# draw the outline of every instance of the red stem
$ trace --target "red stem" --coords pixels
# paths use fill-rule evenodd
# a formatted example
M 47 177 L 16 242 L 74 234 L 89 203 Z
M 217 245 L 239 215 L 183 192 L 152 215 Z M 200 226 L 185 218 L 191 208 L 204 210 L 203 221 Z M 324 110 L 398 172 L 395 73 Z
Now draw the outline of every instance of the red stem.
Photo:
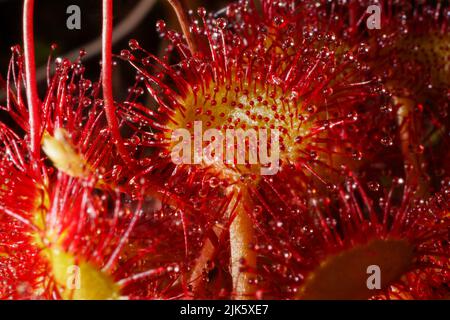
M 197 48 L 195 39 L 193 34 L 191 33 L 189 25 L 190 25 L 189 20 L 186 14 L 186 10 L 184 4 L 181 0 L 168 0 L 169 3 L 172 7 L 177 16 L 177 18 L 181 27 L 183 33 L 185 37 L 192 55 L 193 55 L 197 52 Z
M 358 5 L 356 1 L 355 0 L 351 0 L 350 2 L 349 11 L 349 24 L 351 28 L 351 33 L 355 33 L 357 29 L 358 21 L 358 16 L 357 18 L 358 12 Z
M 36 74 L 34 44 L 33 16 L 34 0 L 24 0 L 23 21 L 23 32 L 24 54 L 25 76 L 27 103 L 29 108 L 29 122 L 30 128 L 31 150 L 35 159 L 39 159 L 40 147 L 40 127 L 39 104 L 39 100 L 37 91 Z
M 102 0 L 103 15 L 102 24 L 102 81 L 103 95 L 107 120 L 111 133 L 112 137 L 120 155 L 126 164 L 133 165 L 133 161 L 130 157 L 122 139 L 119 128 L 119 124 L 115 113 L 115 109 L 112 86 L 112 42 L 113 22 L 112 24 L 113 16 L 113 5 L 112 0 Z

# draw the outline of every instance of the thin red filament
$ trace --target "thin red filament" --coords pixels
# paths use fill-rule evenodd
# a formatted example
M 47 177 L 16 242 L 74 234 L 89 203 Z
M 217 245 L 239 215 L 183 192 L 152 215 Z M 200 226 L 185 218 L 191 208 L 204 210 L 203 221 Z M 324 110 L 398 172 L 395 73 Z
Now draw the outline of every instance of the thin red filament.
M 196 43 L 192 33 L 190 30 L 190 24 L 186 15 L 186 11 L 182 2 L 182 0 L 168 0 L 176 14 L 184 35 L 188 44 L 190 50 L 192 55 L 196 54 L 197 48 Z
M 40 147 L 40 128 L 39 101 L 36 80 L 36 74 L 34 44 L 33 16 L 34 4 L 34 0 L 24 0 L 23 23 L 23 31 L 24 53 L 25 74 L 27 102 L 29 107 L 29 120 L 30 128 L 31 150 L 35 159 L 39 159 Z
M 103 16 L 102 21 L 102 81 L 103 95 L 106 115 L 109 128 L 115 144 L 122 159 L 129 165 L 133 166 L 133 163 L 124 144 L 120 133 L 119 124 L 115 113 L 115 109 L 112 86 L 112 52 L 113 12 L 113 5 L 112 0 L 103 0 L 102 3 Z

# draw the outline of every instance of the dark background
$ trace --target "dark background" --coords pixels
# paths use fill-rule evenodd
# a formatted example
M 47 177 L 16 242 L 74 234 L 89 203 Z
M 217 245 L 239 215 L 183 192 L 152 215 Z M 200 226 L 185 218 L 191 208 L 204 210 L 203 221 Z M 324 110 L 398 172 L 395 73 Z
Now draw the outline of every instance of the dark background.
M 86 44 L 100 36 L 101 32 L 101 0 L 35 0 L 35 35 L 36 65 L 37 69 L 46 65 L 52 43 L 57 44 L 56 56 L 63 56 L 70 51 L 83 48 Z M 165 45 L 156 31 L 156 21 L 161 19 L 165 20 L 169 28 L 180 30 L 174 14 L 166 0 L 156 0 L 154 5 L 148 12 L 142 22 L 120 41 L 114 44 L 113 53 L 119 54 L 122 49 L 128 48 L 128 40 L 134 38 L 138 40 L 141 46 L 155 54 L 161 53 Z M 0 74 L 5 79 L 11 52 L 11 46 L 17 44 L 22 45 L 22 0 L 0 0 Z M 122 96 L 127 86 L 128 80 L 133 79 L 135 73 L 123 63 L 119 63 L 114 72 L 116 91 L 117 95 Z M 114 5 L 114 25 L 118 24 L 127 17 L 140 0 L 115 0 Z M 81 30 L 69 30 L 66 26 L 66 20 L 70 15 L 65 12 L 69 5 L 78 5 L 81 10 Z M 203 6 L 210 10 L 218 10 L 227 2 L 223 0 L 185 0 L 186 6 L 194 10 L 199 6 Z M 98 79 L 100 70 L 99 66 L 100 54 L 83 60 L 86 70 L 87 77 L 93 80 Z M 39 86 L 41 97 L 45 88 L 45 79 L 41 79 Z M 0 96 L 0 103 L 4 98 Z

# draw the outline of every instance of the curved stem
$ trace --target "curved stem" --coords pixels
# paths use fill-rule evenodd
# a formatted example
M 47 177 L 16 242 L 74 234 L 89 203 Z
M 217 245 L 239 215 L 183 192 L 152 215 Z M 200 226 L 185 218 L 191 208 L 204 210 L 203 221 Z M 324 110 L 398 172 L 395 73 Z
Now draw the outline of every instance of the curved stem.
M 34 7 L 34 0 L 24 0 L 23 21 L 23 31 L 24 53 L 26 92 L 27 100 L 29 111 L 29 122 L 30 128 L 31 150 L 35 159 L 39 159 L 40 147 L 40 126 L 39 103 L 36 81 L 36 75 L 34 45 L 33 15 Z
M 230 264 L 234 297 L 236 299 L 254 299 L 255 286 L 250 283 L 251 273 L 241 271 L 242 264 L 240 260 L 245 259 L 245 267 L 255 270 L 256 266 L 256 257 L 255 252 L 250 249 L 249 245 L 254 239 L 253 224 L 247 213 L 246 207 L 252 207 L 251 200 L 245 187 L 241 188 L 236 186 L 232 186 L 227 190 L 227 194 L 232 198 L 226 208 L 225 216 L 232 220 L 229 229 L 222 226 L 216 226 L 212 229 L 220 244 L 228 234 L 230 241 Z M 213 260 L 216 253 L 216 246 L 207 238 L 205 243 L 193 269 L 190 276 L 190 283 L 194 293 L 199 292 L 201 289 L 203 279 L 202 275 L 209 260 Z
M 192 55 L 193 55 L 197 52 L 197 48 L 195 40 L 191 32 L 190 31 L 189 22 L 188 18 L 186 14 L 186 11 L 181 0 L 168 0 L 168 1 L 173 8 L 176 14 L 184 35 L 187 41 L 190 50 Z
M 417 188 L 416 195 L 425 196 L 428 194 L 428 187 L 421 165 L 425 163 L 425 158 L 422 154 L 415 152 L 418 146 L 419 142 L 413 133 L 414 131 L 414 108 L 415 106 L 414 101 L 408 98 L 394 96 L 394 102 L 400 105 L 398 110 L 397 119 L 400 130 L 401 149 L 403 154 L 405 163 L 407 163 L 413 167 L 411 172 L 406 171 L 406 177 L 413 184 L 417 184 Z
M 133 165 L 133 161 L 129 156 L 120 133 L 119 124 L 115 113 L 115 109 L 112 86 L 112 40 L 113 22 L 112 24 L 113 16 L 113 5 L 112 0 L 102 0 L 102 8 L 103 12 L 102 25 L 102 83 L 103 95 L 105 107 L 105 111 L 109 127 L 114 141 L 120 155 L 127 165 Z
M 211 240 L 207 237 L 203 246 L 189 277 L 189 283 L 195 296 L 197 296 L 202 289 L 203 279 L 203 273 L 207 267 L 208 261 L 212 261 L 216 253 L 216 247 Z M 222 226 L 216 225 L 212 227 L 211 233 L 212 231 L 218 243 L 221 243 L 226 234 L 225 230 L 227 230 Z

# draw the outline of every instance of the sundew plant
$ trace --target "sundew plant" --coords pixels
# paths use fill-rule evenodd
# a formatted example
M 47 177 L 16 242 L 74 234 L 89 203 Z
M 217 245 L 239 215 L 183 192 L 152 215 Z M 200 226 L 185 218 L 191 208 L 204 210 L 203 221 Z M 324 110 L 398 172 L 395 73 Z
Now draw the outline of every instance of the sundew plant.
M 101 40 L 100 75 L 94 79 L 83 61 L 90 52 L 82 47 L 76 59 L 55 53 L 56 45 L 49 43 L 50 54 L 43 86 L 36 71 L 35 26 L 34 15 L 41 1 L 23 0 L 22 38 L 11 49 L 9 64 L 0 76 L 0 299 L 450 299 L 450 141 L 449 122 L 450 78 L 450 7 L 447 1 L 257 0 L 228 0 L 219 11 L 197 6 L 199 1 L 164 0 L 176 25 L 160 19 L 150 32 L 159 35 L 161 50 L 146 49 L 142 39 L 129 39 L 127 47 L 113 53 L 113 0 L 101 1 Z M 134 76 L 120 82 L 126 88 L 116 88 L 118 63 Z

